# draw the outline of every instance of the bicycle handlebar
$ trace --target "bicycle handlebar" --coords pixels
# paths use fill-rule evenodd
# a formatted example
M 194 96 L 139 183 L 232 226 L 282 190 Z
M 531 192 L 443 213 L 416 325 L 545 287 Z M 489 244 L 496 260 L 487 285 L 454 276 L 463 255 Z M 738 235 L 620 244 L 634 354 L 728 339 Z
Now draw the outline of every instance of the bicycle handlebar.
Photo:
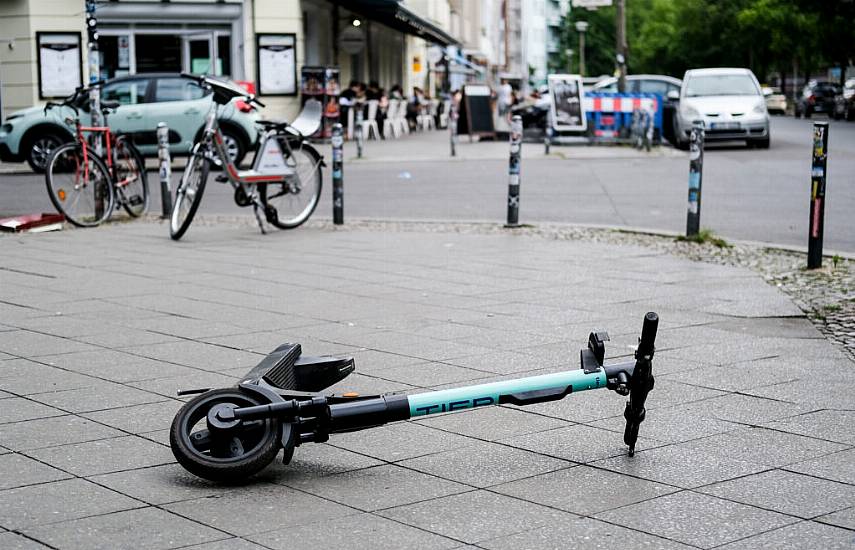
M 201 86 L 211 88 L 215 87 L 222 92 L 224 92 L 233 97 L 242 97 L 248 101 L 254 103 L 263 108 L 267 106 L 259 100 L 256 96 L 243 89 L 236 86 L 232 86 L 230 82 L 217 80 L 213 80 L 203 75 L 197 75 L 181 72 L 181 76 L 195 81 Z

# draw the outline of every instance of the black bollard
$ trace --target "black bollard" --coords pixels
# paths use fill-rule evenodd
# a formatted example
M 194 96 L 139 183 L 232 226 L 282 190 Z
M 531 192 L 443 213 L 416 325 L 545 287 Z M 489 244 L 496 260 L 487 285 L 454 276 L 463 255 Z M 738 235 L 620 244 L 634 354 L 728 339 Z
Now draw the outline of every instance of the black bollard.
M 363 142 L 364 144 L 363 125 L 364 117 L 362 104 L 356 104 L 351 108 L 356 108 L 355 138 L 357 149 L 357 157 L 362 159 L 363 153 Z
M 341 123 L 335 123 L 332 128 L 331 145 L 332 143 L 332 155 L 333 159 L 332 168 L 333 196 L 333 221 L 335 225 L 339 225 L 343 224 L 343 129 Z
M 449 128 L 450 142 L 450 154 L 452 157 L 456 156 L 457 132 L 457 124 L 458 116 L 457 109 L 452 105 L 449 115 L 448 124 Z
M 688 207 L 686 237 L 696 237 L 700 230 L 701 199 L 704 143 L 704 121 L 696 120 L 692 125 L 690 140 L 690 164 L 688 188 Z
M 171 158 L 169 148 L 169 130 L 166 122 L 160 122 L 157 126 L 157 132 L 159 171 L 162 207 L 161 219 L 170 219 L 172 208 L 172 200 L 170 178 L 171 180 Z M 142 176 L 147 177 L 144 173 Z
M 822 259 L 824 224 L 824 215 L 827 173 L 828 121 L 814 122 L 813 137 L 813 148 L 811 178 L 811 201 L 809 227 L 808 254 L 808 269 L 814 269 L 822 267 Z
M 519 227 L 519 202 L 521 162 L 521 148 L 523 128 L 521 116 L 515 115 L 512 120 L 511 124 L 510 139 L 509 176 L 507 220 L 505 227 Z
M 546 119 L 546 125 L 544 141 L 544 151 L 545 155 L 550 155 L 550 148 L 553 136 L 554 131 L 550 114 L 548 112 Z

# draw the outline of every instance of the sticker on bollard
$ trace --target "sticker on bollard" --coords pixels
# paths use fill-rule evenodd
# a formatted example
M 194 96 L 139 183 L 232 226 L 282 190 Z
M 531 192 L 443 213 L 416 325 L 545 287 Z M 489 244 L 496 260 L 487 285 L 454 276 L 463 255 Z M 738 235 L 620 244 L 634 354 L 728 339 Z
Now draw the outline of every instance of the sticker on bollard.
M 823 236 L 824 232 L 824 214 L 827 176 L 828 136 L 828 122 L 814 122 L 813 135 L 813 149 L 811 175 L 811 202 L 809 226 L 808 253 L 808 269 L 820 268 L 822 264 Z
M 171 181 L 171 158 L 169 148 L 169 129 L 165 122 L 160 122 L 157 126 L 158 156 L 159 166 L 159 177 L 161 189 L 162 212 L 161 219 L 170 219 L 172 208 Z
M 700 228 L 703 158 L 705 130 L 703 121 L 693 121 L 690 139 L 690 165 L 688 185 L 688 207 L 686 237 L 692 237 L 698 235 Z
M 337 123 L 333 125 L 331 139 L 333 163 L 332 169 L 333 191 L 333 224 L 338 225 L 343 224 L 343 129 L 341 123 Z
M 512 118 L 510 136 L 509 177 L 507 218 L 506 227 L 517 227 L 519 224 L 519 204 L 521 161 L 521 146 L 523 129 L 521 116 L 517 115 Z
M 456 156 L 457 130 L 457 125 L 458 115 L 457 108 L 452 106 L 450 114 L 449 119 L 450 147 L 450 154 L 452 157 Z

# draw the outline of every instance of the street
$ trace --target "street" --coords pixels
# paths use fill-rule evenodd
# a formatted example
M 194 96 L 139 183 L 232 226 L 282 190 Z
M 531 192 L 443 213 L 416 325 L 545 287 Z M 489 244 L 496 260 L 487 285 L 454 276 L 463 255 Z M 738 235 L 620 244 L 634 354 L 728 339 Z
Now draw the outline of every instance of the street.
M 520 221 L 619 226 L 681 232 L 685 230 L 688 165 L 688 154 L 666 147 L 649 155 L 622 147 L 553 146 L 550 157 L 545 157 L 542 144 L 525 143 L 523 149 Z M 367 141 L 363 159 L 357 159 L 352 143 L 346 145 L 345 184 L 345 218 L 477 221 L 504 222 L 507 187 L 507 145 L 503 143 L 472 143 L 462 135 L 456 159 L 448 155 L 448 133 L 441 131 L 406 136 L 391 142 Z M 812 121 L 776 116 L 772 118 L 772 146 L 770 150 L 745 149 L 742 145 L 707 145 L 704 162 L 701 225 L 726 238 L 806 247 L 809 199 Z M 855 123 L 831 121 L 830 129 L 825 250 L 855 253 Z M 41 176 L 0 174 L 0 216 L 52 210 Z M 200 214 L 251 215 L 233 204 L 231 188 L 213 181 L 210 177 Z M 318 219 L 330 218 L 330 168 L 326 168 L 323 198 L 314 217 Z M 151 172 L 152 212 L 160 212 L 156 173 Z M 176 159 L 173 178 L 177 183 L 184 161 Z M 329 145 L 318 146 L 329 160 Z

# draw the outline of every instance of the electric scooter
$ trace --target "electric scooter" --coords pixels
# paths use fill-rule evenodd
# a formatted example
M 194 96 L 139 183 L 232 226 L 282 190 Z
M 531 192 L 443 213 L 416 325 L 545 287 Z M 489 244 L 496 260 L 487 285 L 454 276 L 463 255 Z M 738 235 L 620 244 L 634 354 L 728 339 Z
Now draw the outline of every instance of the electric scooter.
M 323 390 L 342 380 L 355 370 L 353 358 L 303 356 L 300 344 L 283 344 L 266 357 L 233 388 L 183 390 L 178 395 L 198 394 L 181 408 L 173 420 L 170 432 L 171 448 L 178 462 L 194 475 L 218 482 L 238 482 L 260 471 L 273 461 L 280 449 L 284 450 L 283 464 L 291 462 L 295 448 L 305 443 L 327 441 L 331 434 L 355 431 L 428 415 L 502 404 L 522 406 L 562 399 L 575 392 L 605 388 L 628 397 L 624 413 L 626 421 L 624 439 L 630 457 L 634 455 L 640 424 L 645 418 L 645 401 L 654 384 L 652 364 L 658 321 L 658 314 L 650 312 L 644 318 L 641 336 L 632 361 L 604 365 L 605 343 L 609 338 L 606 332 L 592 332 L 580 355 L 581 367 L 574 370 L 415 394 L 391 393 L 376 395 L 360 395 L 356 393 L 324 394 Z

